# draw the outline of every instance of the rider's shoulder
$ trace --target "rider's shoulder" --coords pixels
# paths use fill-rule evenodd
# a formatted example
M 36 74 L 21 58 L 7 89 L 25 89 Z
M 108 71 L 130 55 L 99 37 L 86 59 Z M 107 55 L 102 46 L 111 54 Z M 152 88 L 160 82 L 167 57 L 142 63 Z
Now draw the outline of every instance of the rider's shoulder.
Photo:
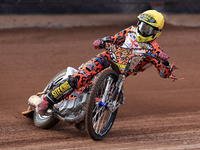
M 163 51 L 161 47 L 159 45 L 156 40 L 154 40 L 148 43 L 152 46 L 152 48 L 153 50 L 158 51 Z
M 124 30 L 127 30 L 131 32 L 134 32 L 135 34 L 137 27 L 133 26 L 129 26 L 129 27 Z
M 156 40 L 152 40 L 154 41 L 150 41 L 149 44 L 150 44 L 155 48 L 159 47 L 159 45 Z

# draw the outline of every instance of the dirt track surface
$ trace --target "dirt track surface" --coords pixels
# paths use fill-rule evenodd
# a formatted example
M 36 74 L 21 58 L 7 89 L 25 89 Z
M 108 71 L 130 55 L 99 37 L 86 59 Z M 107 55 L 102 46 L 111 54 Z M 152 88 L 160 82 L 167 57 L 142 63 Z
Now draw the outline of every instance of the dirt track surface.
M 32 120 L 21 115 L 21 112 L 27 108 L 27 100 L 30 96 L 43 89 L 50 79 L 56 74 L 68 66 L 77 67 L 82 63 L 87 61 L 101 51 L 94 50 L 92 46 L 93 40 L 109 35 L 112 35 L 126 27 L 120 26 L 78 27 L 62 29 L 44 29 L 40 28 L 14 29 L 1 30 L 0 39 L 0 59 L 1 69 L 0 80 L 1 80 L 0 89 L 0 149 L 86 149 L 116 149 L 138 149 L 171 150 L 200 149 L 200 78 L 199 80 L 200 73 L 199 69 L 200 59 L 200 46 L 199 42 L 200 36 L 200 28 L 175 27 L 167 25 L 162 35 L 158 40 L 161 46 L 170 57 L 170 62 L 175 62 L 179 70 L 175 70 L 175 74 L 186 79 L 174 83 L 167 79 L 160 78 L 155 68 L 153 67 L 138 75 L 129 77 L 125 83 L 125 104 L 121 106 L 115 123 L 107 137 L 102 141 L 96 142 L 90 139 L 85 132 L 81 132 L 66 123 L 61 122 L 53 128 L 49 130 L 42 130 L 34 126 Z

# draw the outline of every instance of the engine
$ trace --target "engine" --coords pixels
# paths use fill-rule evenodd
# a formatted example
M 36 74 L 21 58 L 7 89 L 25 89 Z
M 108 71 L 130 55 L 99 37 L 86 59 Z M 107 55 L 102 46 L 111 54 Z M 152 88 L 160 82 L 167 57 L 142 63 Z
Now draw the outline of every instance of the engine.
M 85 113 L 85 109 L 88 97 L 88 93 L 84 93 L 80 95 L 75 99 L 73 99 L 67 100 L 61 103 L 58 111 L 59 111 L 60 116 L 62 116 L 62 117 L 66 119 L 64 120 L 71 123 L 78 122 L 82 121 L 84 118 Z

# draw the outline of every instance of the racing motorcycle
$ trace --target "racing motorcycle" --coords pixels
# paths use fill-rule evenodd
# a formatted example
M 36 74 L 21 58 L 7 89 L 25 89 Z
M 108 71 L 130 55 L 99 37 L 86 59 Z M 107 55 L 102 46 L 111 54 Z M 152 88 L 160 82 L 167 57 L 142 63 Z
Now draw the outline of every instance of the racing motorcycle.
M 71 67 L 69 67 L 58 74 L 54 77 L 44 89 L 43 92 L 40 92 L 35 95 L 31 96 L 28 100 L 28 110 L 21 113 L 28 117 L 32 117 L 34 121 L 35 126 L 41 128 L 46 129 L 50 128 L 54 126 L 60 121 L 64 121 L 69 123 L 73 125 L 78 129 L 82 131 L 86 130 L 89 136 L 94 140 L 101 140 L 108 134 L 114 123 L 116 118 L 119 106 L 124 103 L 123 90 L 123 84 L 128 71 L 133 70 L 144 58 L 148 57 L 152 57 L 158 59 L 156 56 L 149 51 L 145 49 L 140 50 L 130 49 L 123 48 L 114 44 L 110 43 L 106 43 L 105 50 L 110 51 L 111 56 L 113 61 L 110 61 L 110 67 L 107 68 L 98 73 L 93 79 L 84 86 L 78 89 L 76 89 L 68 96 L 62 98 L 60 102 L 54 105 L 52 109 L 48 109 L 47 112 L 48 115 L 40 115 L 35 111 L 36 107 L 44 96 L 46 94 L 56 85 L 66 79 L 69 75 L 73 75 L 77 70 Z M 171 72 L 176 68 L 173 63 L 171 67 Z M 171 75 L 170 78 L 174 81 L 178 79 Z

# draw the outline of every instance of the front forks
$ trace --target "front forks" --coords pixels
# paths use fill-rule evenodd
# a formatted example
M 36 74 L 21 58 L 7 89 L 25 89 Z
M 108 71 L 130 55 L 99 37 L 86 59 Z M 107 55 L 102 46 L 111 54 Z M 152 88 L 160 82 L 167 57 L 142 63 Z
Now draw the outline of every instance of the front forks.
M 109 76 L 108 80 L 105 90 L 104 95 L 103 93 L 102 103 L 105 103 L 108 93 L 110 90 L 113 79 L 110 77 Z
M 124 80 L 125 80 L 125 76 L 121 74 L 120 74 L 117 82 L 115 86 L 113 87 L 114 89 L 113 93 L 110 99 L 110 102 L 106 102 L 107 97 L 108 99 L 108 94 L 110 90 L 112 82 L 113 81 L 112 78 L 109 77 L 108 80 L 105 90 L 104 94 L 103 95 L 102 101 L 99 101 L 98 105 L 100 106 L 98 107 L 103 107 L 101 106 L 105 107 L 106 110 L 107 108 L 112 112 L 114 112 L 120 105 L 121 103 L 122 105 L 122 100 L 118 100 L 120 95 Z
M 124 80 L 125 80 L 125 75 L 121 74 L 120 74 L 117 82 L 115 87 L 116 87 L 114 91 L 111 99 L 112 101 L 112 107 L 108 107 L 111 108 L 110 111 L 113 112 L 120 106 L 121 103 L 122 105 L 122 100 L 118 100 L 120 95 Z

